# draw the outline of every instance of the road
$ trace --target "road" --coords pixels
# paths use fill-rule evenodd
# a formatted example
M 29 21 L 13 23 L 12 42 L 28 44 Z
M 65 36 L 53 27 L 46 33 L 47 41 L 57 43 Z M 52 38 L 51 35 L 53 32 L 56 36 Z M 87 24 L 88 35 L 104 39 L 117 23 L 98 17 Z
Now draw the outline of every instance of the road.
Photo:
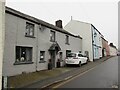
M 118 85 L 118 57 L 114 57 L 112 58 L 111 58 L 101 64 L 100 64 L 92 69 L 83 74 L 81 74 L 77 76 L 72 79 L 69 80 L 56 85 L 57 86 L 53 86 L 53 88 L 112 88 L 112 86 L 116 85 L 114 86 Z

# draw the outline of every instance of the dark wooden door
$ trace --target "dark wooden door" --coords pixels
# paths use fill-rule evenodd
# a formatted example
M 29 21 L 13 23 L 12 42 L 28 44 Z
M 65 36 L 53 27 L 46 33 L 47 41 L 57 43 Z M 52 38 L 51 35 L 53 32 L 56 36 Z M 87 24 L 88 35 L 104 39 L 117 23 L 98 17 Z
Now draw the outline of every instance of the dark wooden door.
M 52 66 L 54 69 L 55 65 L 55 51 L 51 51 L 50 53 L 51 55 L 51 60 Z

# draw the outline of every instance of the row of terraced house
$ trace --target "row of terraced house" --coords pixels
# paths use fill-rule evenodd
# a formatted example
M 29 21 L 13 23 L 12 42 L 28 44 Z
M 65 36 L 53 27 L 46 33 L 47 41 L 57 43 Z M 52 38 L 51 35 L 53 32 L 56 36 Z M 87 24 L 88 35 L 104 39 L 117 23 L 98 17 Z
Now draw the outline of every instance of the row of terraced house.
M 104 36 L 96 29 L 94 25 L 87 23 L 75 20 L 71 20 L 63 29 L 62 23 L 62 19 L 55 22 L 55 25 L 53 25 L 41 20 L 28 15 L 22 13 L 18 11 L 8 7 L 6 7 L 5 12 L 5 39 L 4 50 L 3 71 L 3 76 L 12 76 L 24 73 L 34 72 L 42 70 L 47 70 L 48 68 L 48 64 L 51 60 L 52 64 L 52 67 L 55 68 L 57 67 L 57 62 L 60 61 L 60 65 L 62 66 L 66 65 L 64 61 L 68 54 L 68 53 L 73 52 L 78 52 L 82 53 L 88 57 L 89 57 L 89 61 L 93 61 L 97 59 L 99 59 L 105 56 L 109 56 L 110 54 L 110 49 L 108 43 L 108 41 L 104 39 Z M 112 47 L 112 49 L 117 50 L 116 47 Z M 114 56 L 116 51 L 114 51 L 113 54 Z

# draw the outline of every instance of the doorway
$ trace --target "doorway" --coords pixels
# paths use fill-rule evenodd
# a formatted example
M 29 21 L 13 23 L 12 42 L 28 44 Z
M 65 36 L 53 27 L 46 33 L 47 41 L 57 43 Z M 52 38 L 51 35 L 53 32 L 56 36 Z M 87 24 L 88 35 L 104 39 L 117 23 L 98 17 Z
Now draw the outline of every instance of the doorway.
M 104 47 L 102 50 L 102 57 L 106 56 L 104 54 Z
M 52 68 L 55 68 L 56 66 L 56 55 L 59 53 L 57 52 L 61 50 L 61 49 L 58 43 L 57 42 L 53 42 L 53 43 L 48 50 L 50 54 L 51 64 L 52 64 Z
M 52 68 L 55 68 L 55 63 L 56 55 L 55 51 L 50 51 L 50 55 L 52 66 Z

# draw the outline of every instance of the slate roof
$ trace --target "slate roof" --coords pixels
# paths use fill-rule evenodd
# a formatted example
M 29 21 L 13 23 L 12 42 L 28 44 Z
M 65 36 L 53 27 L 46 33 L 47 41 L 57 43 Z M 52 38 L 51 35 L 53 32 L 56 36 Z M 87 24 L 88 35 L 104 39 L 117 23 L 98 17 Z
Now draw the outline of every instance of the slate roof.
M 74 37 L 82 39 L 82 37 L 74 35 L 67 31 L 61 28 L 55 26 L 42 20 L 36 18 L 23 13 L 19 11 L 18 11 L 6 6 L 5 8 L 5 12 L 13 15 L 24 19 L 28 20 L 37 24 L 40 24 L 49 28 L 53 29 L 62 33 L 67 34 Z

